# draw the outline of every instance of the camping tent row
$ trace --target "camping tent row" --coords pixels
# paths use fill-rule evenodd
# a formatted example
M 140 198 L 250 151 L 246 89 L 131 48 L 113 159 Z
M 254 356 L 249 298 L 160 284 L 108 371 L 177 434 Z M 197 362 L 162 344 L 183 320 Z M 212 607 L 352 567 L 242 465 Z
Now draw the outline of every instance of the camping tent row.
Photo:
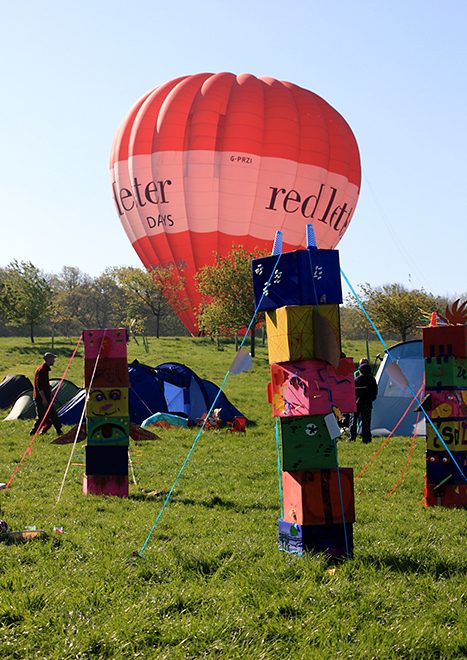
M 155 412 L 181 413 L 193 421 L 200 418 L 211 406 L 219 390 L 215 384 L 200 378 L 190 369 L 184 365 L 176 363 L 164 363 L 154 368 L 135 362 L 129 365 L 130 391 L 129 397 L 130 419 L 137 423 L 141 423 Z M 417 407 L 412 392 L 417 392 L 423 383 L 424 365 L 421 339 L 396 344 L 388 350 L 390 357 L 385 353 L 376 375 L 378 386 L 378 396 L 373 406 L 372 435 L 389 435 L 398 423 L 397 435 L 412 435 L 417 423 L 417 435 L 425 435 L 425 422 L 422 416 L 418 421 Z M 32 383 L 24 376 L 7 376 L 0 385 L 0 408 L 7 408 L 14 405 L 6 420 L 34 418 L 34 408 L 32 400 Z M 84 392 L 68 381 L 64 381 L 58 396 L 60 408 L 59 414 L 64 424 L 74 424 L 79 422 L 84 402 Z M 221 392 L 215 406 L 221 409 L 221 417 L 224 424 L 240 414 Z M 59 381 L 51 380 L 52 388 L 57 388 Z M 408 413 L 400 421 L 408 407 Z
M 243 415 L 231 404 L 223 392 L 213 383 L 200 377 L 185 365 L 177 363 L 164 363 L 153 368 L 135 361 L 128 365 L 129 381 L 129 412 L 131 421 L 140 424 L 155 413 L 170 413 L 184 416 L 190 421 L 197 422 L 211 407 L 215 399 L 216 408 L 220 408 L 220 417 L 223 423 L 230 422 Z M 0 407 L 7 407 L 14 402 L 13 408 L 4 421 L 31 418 L 35 415 L 32 397 L 32 384 L 23 376 L 8 376 L 0 385 Z M 69 381 L 64 381 L 57 395 L 58 405 L 58 414 L 63 424 L 70 425 L 79 423 L 83 410 L 85 398 L 85 392 Z M 16 401 L 13 397 L 12 379 L 16 379 L 18 383 L 16 394 Z M 52 390 L 55 391 L 60 381 L 51 380 Z
M 196 422 L 209 410 L 217 395 L 216 407 L 221 409 L 220 416 L 223 423 L 231 422 L 235 417 L 243 415 L 229 401 L 223 392 L 219 392 L 219 387 L 207 380 L 201 378 L 187 366 L 177 363 L 164 363 L 153 368 L 135 361 L 128 365 L 129 381 L 130 385 L 128 393 L 130 420 L 135 423 L 140 424 L 155 413 L 170 413 L 185 416 L 190 421 Z M 83 411 L 85 396 L 83 389 L 59 411 L 59 416 L 63 424 L 75 424 L 79 422 Z
M 35 416 L 35 408 L 33 400 L 33 387 L 31 381 L 23 375 L 8 375 L 0 384 L 0 409 L 6 409 L 13 406 L 9 413 L 4 419 L 4 421 L 13 421 L 19 419 L 33 419 Z M 79 388 L 69 380 L 63 380 L 55 399 L 57 409 L 63 406 L 79 392 Z M 50 382 L 53 396 L 60 384 L 60 379 L 51 379 Z

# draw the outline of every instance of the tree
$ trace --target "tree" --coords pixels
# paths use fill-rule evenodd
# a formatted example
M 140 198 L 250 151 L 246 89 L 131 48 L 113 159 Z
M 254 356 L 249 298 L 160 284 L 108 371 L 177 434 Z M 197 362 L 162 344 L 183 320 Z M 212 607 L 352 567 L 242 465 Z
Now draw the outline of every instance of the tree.
M 445 300 L 431 295 L 423 290 L 408 290 L 403 285 L 395 283 L 373 288 L 368 283 L 360 287 L 360 299 L 379 331 L 383 333 L 394 334 L 404 341 L 409 338 L 420 334 L 419 326 L 426 325 L 427 314 L 432 311 L 441 311 L 445 306 Z M 348 303 L 355 308 L 359 305 L 356 301 L 348 299 Z
M 41 322 L 49 318 L 53 294 L 52 288 L 46 276 L 30 262 L 19 262 L 14 260 L 4 269 L 0 283 L 0 307 L 2 314 L 9 325 L 22 326 L 28 326 L 31 342 L 34 343 L 34 334 L 36 326 Z
M 156 319 L 156 337 L 159 339 L 162 321 L 184 310 L 187 303 L 184 296 L 184 283 L 177 270 L 172 268 L 154 268 L 147 271 L 133 267 L 123 267 L 121 268 L 114 268 L 111 272 L 122 289 L 126 302 L 126 323 L 144 332 L 145 326 L 144 320 L 148 312 Z
M 359 307 L 354 305 L 347 298 L 346 304 L 340 307 L 340 324 L 342 337 L 346 339 L 364 339 L 368 336 L 374 337 L 373 331 L 369 322 Z
M 90 289 L 90 294 L 87 300 L 88 304 L 86 311 L 86 319 L 85 327 L 104 328 L 118 327 L 125 325 L 126 313 L 126 302 L 123 290 L 116 279 L 112 268 L 109 268 L 93 280 Z
M 54 323 L 59 324 L 65 335 L 69 337 L 74 332 L 78 334 L 82 331 L 83 327 L 89 327 L 90 317 L 90 304 L 93 281 L 91 277 L 81 271 L 76 267 L 65 266 L 59 274 L 52 276 L 51 281 L 54 290 L 53 305 L 53 314 L 52 319 Z
M 215 263 L 211 266 L 205 266 L 195 275 L 199 290 L 206 300 L 202 305 L 198 317 L 199 325 L 207 334 L 218 341 L 220 336 L 231 336 L 237 333 L 242 327 L 248 327 L 255 311 L 251 267 L 251 259 L 263 255 L 256 250 L 253 254 L 240 246 L 233 246 L 232 251 L 227 256 L 215 255 Z M 251 326 L 251 352 L 254 357 L 255 350 L 254 341 L 257 319 Z
M 54 289 L 52 321 L 60 325 L 65 334 L 75 331 L 80 332 L 84 328 L 118 327 L 123 325 L 126 314 L 126 303 L 123 291 L 116 280 L 111 268 L 94 278 L 82 272 L 78 268 L 65 266 L 60 274 L 51 277 Z

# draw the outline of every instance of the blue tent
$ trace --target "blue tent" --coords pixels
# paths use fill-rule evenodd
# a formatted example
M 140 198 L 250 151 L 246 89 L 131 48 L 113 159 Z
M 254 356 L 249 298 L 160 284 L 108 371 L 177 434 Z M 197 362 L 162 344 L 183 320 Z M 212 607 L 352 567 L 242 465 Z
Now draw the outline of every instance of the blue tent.
M 154 368 L 157 374 L 164 384 L 164 392 L 168 408 L 168 412 L 186 415 L 190 421 L 197 421 L 209 410 L 215 398 L 219 394 L 215 404 L 215 408 L 220 408 L 220 417 L 223 423 L 231 421 L 237 416 L 243 416 L 236 407 L 231 404 L 223 392 L 219 393 L 219 387 L 210 381 L 201 378 L 189 368 L 179 363 L 164 363 Z
M 129 409 L 131 421 L 140 424 L 151 415 L 158 412 L 167 412 L 184 416 L 191 421 L 196 421 L 209 410 L 216 396 L 219 392 L 219 388 L 212 382 L 202 379 L 185 365 L 177 363 L 165 363 L 153 368 L 135 361 L 128 365 L 130 386 L 129 391 Z M 84 404 L 85 393 L 82 389 L 69 403 L 61 408 L 58 413 L 62 423 L 70 425 L 79 423 Z M 214 407 L 221 409 L 220 416 L 223 422 L 233 421 L 234 417 L 243 415 L 228 400 L 221 392 Z
M 373 406 L 371 430 L 373 435 L 386 436 L 392 432 L 396 425 L 400 422 L 395 433 L 400 436 L 409 436 L 413 434 L 418 418 L 417 435 L 425 435 L 425 422 L 423 414 L 416 413 L 417 405 L 412 392 L 417 393 L 423 384 L 425 367 L 421 340 L 411 340 L 397 344 L 388 349 L 391 357 L 385 354 L 376 375 L 376 380 L 378 384 L 378 396 Z M 424 398 L 421 392 L 419 398 Z

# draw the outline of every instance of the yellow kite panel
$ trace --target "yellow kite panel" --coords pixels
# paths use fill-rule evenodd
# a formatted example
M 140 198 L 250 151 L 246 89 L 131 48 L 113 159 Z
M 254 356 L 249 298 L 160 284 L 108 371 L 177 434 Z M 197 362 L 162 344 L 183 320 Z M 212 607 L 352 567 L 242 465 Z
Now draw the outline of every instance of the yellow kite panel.
M 340 353 L 340 332 L 339 305 L 333 303 L 332 305 L 306 306 L 285 306 L 265 313 L 268 345 L 269 364 L 306 359 L 322 359 L 321 353 L 317 356 L 316 345 L 321 345 L 326 341 L 336 342 Z M 319 330 L 313 322 L 313 314 L 318 314 L 323 323 L 319 323 Z M 316 332 L 327 334 L 317 343 Z

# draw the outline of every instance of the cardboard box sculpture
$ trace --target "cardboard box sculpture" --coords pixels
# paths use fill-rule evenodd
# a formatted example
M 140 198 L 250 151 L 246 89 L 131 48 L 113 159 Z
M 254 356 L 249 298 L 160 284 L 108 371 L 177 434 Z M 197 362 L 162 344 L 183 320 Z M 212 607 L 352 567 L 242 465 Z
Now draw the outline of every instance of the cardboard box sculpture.
M 298 305 L 342 304 L 342 292 L 340 274 L 339 254 L 337 250 L 324 250 L 312 248 L 283 253 L 279 258 L 273 255 L 252 260 L 252 270 L 255 306 L 259 306 L 257 311 L 270 310 L 285 306 Z
M 448 419 L 452 420 L 463 419 L 467 416 L 467 389 L 465 390 L 433 390 L 428 393 L 423 402 L 424 409 L 429 412 L 429 415 L 432 420 L 437 420 Z
M 268 344 L 269 364 L 290 361 L 313 359 L 323 360 L 337 367 L 340 358 L 341 350 L 339 308 L 338 304 L 313 306 L 309 305 L 297 306 L 287 306 L 266 312 L 266 325 Z
M 279 547 L 281 551 L 302 555 L 305 551 L 322 552 L 331 557 L 352 557 L 354 510 L 352 469 L 339 469 L 335 439 L 340 431 L 332 412 L 337 407 L 342 412 L 355 412 L 354 364 L 352 359 L 341 358 L 341 346 L 339 308 L 342 298 L 338 251 L 311 248 L 252 260 L 254 295 L 257 309 L 266 311 L 266 324 L 271 380 L 268 387 L 268 396 L 274 415 L 280 418 L 282 465 L 283 518 L 278 521 Z M 307 236 L 312 239 L 312 225 L 307 228 Z
M 122 497 L 128 497 L 129 491 L 129 486 L 128 475 L 85 475 L 83 481 L 83 493 L 86 495 L 96 495 Z
M 279 518 L 278 524 L 279 550 L 301 556 L 307 551 L 323 553 L 328 556 L 333 557 L 341 557 L 346 556 L 347 550 L 350 557 L 353 555 L 353 528 L 352 524 L 348 524 L 312 525 L 300 525 L 296 523 L 291 523 Z
M 271 372 L 270 401 L 272 405 L 274 416 L 282 416 L 325 415 L 331 412 L 332 405 L 336 406 L 342 412 L 354 412 L 356 408 L 355 400 L 354 367 L 352 358 L 341 358 L 337 369 L 321 361 L 309 360 L 272 364 L 270 368 Z
M 340 468 L 340 470 L 328 469 L 319 469 L 288 472 L 283 472 L 282 476 L 284 520 L 291 523 L 297 523 L 301 525 L 320 525 L 353 523 L 355 519 L 353 483 L 353 470 L 349 468 Z
M 426 458 L 425 499 L 427 506 L 437 506 L 463 508 L 467 506 L 467 327 L 465 321 L 464 304 L 459 307 L 457 300 L 451 308 L 446 309 L 447 322 L 437 326 L 436 320 L 429 327 L 423 328 L 423 353 L 425 357 L 425 378 L 427 395 L 424 400 L 424 407 L 429 415 L 426 426 Z
M 86 416 L 90 418 L 106 419 L 106 418 L 128 416 L 128 387 L 101 387 L 99 388 L 93 388 L 89 390 L 89 395 L 86 407 Z
M 106 475 L 123 476 L 128 475 L 128 448 L 124 446 L 96 446 L 88 445 L 85 447 L 86 467 L 86 474 L 95 476 L 98 475 L 102 476 Z
M 423 354 L 425 358 L 442 357 L 457 357 L 461 358 L 467 356 L 467 325 L 449 325 L 426 327 L 422 328 L 422 336 Z
M 83 337 L 85 354 L 85 359 L 108 358 L 123 358 L 127 361 L 127 348 L 128 334 L 126 328 L 120 328 L 116 329 L 96 329 L 84 331 Z
M 463 483 L 454 485 L 444 484 L 438 487 L 428 483 L 425 484 L 425 489 L 424 493 L 427 506 L 442 506 L 450 508 L 467 508 L 467 483 L 464 481 Z
M 425 358 L 425 367 L 426 389 L 438 389 L 442 390 L 451 389 L 463 389 L 467 388 L 467 358 L 443 357 Z
M 282 471 L 292 471 L 322 468 L 337 468 L 337 454 L 334 442 L 329 434 L 323 415 L 309 416 L 280 418 L 282 453 Z
M 442 420 L 432 420 L 435 430 L 427 420 L 426 427 L 426 439 L 428 451 L 445 451 L 447 446 L 450 451 L 467 451 L 467 420 Z M 442 439 L 438 436 L 438 432 Z
M 128 497 L 129 490 L 128 479 L 128 450 L 130 425 L 128 403 L 128 370 L 126 349 L 127 333 L 124 328 L 99 330 L 85 330 L 83 334 L 85 353 L 85 382 L 87 390 L 86 418 L 87 432 L 86 460 L 83 487 L 84 494 Z
M 107 417 L 103 418 L 97 417 L 91 417 L 87 419 L 87 444 L 90 445 L 102 446 L 106 445 L 113 446 L 129 446 L 130 421 L 128 416 L 120 416 L 118 417 Z
M 451 452 L 452 455 L 445 451 L 429 451 L 426 452 L 426 477 L 427 483 L 436 486 L 442 483 L 446 483 L 450 485 L 455 484 L 461 484 L 465 482 L 463 474 L 467 476 L 467 452 Z
M 128 369 L 128 365 L 126 357 L 120 358 L 112 358 L 100 357 L 98 361 L 96 358 L 89 358 L 84 360 L 85 374 L 85 379 L 84 383 L 86 388 L 91 387 L 97 388 L 104 387 L 128 387 L 129 383 Z

